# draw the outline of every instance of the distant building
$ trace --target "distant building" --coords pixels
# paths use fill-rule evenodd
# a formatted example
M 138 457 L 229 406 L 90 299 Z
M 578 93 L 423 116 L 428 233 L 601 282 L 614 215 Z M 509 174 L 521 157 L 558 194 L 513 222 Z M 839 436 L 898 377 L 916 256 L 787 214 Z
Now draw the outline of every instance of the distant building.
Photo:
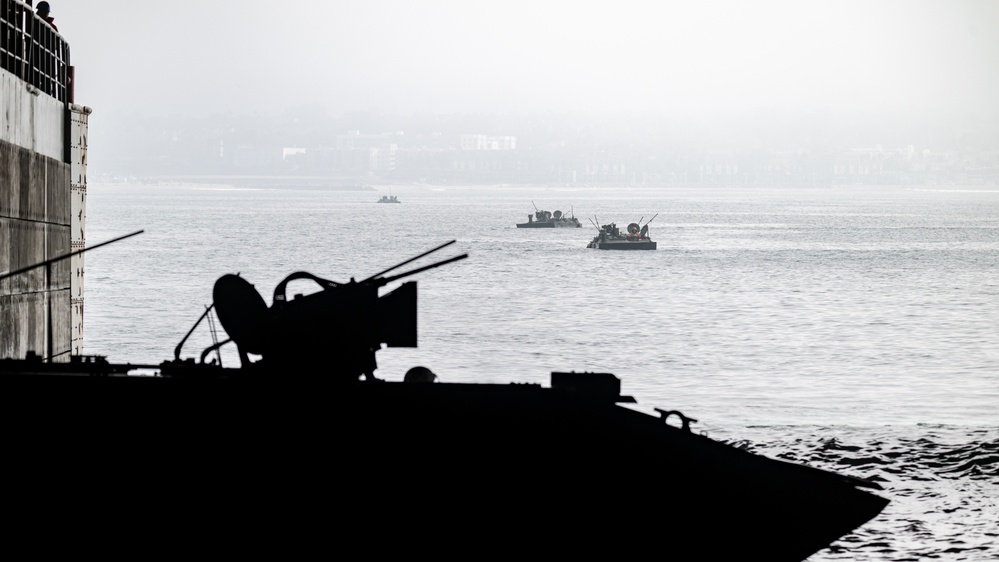
M 466 134 L 461 136 L 460 143 L 461 150 L 516 150 L 516 136 L 490 136 L 478 134 Z

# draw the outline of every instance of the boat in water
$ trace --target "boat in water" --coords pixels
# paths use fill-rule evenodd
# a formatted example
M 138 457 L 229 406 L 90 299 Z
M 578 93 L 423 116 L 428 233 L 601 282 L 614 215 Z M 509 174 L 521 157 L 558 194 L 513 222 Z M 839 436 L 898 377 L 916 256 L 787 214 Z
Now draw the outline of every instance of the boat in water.
M 586 248 L 606 250 L 653 250 L 657 249 L 657 244 L 649 235 L 648 224 L 656 217 L 654 216 L 645 225 L 641 225 L 641 220 L 637 223 L 630 223 L 627 227 L 626 232 L 622 232 L 615 223 L 606 224 L 598 227 L 598 233 L 588 244 Z M 598 223 L 594 222 L 594 227 Z
M 535 205 L 535 211 L 534 215 L 528 214 L 528 222 L 516 224 L 517 228 L 554 228 L 567 227 L 576 228 L 581 227 L 581 222 L 573 215 L 565 215 L 561 210 L 555 210 L 554 213 L 546 210 L 539 210 Z
M 378 203 L 401 203 L 397 196 L 391 195 L 383 195 L 378 201 Z
M 110 491 L 140 495 L 142 502 L 165 514 L 211 501 L 210 519 L 223 526 L 264 521 L 312 541 L 377 554 L 461 554 L 499 550 L 543 552 L 568 556 L 622 551 L 683 553 L 688 559 L 801 561 L 876 517 L 888 503 L 876 483 L 753 453 L 695 431 L 698 420 L 670 408 L 642 412 L 634 399 L 621 393 L 622 379 L 611 373 L 552 371 L 549 384 L 442 383 L 427 366 L 414 365 L 400 382 L 376 377 L 379 348 L 417 346 L 417 286 L 405 277 L 467 258 L 466 253 L 389 277 L 385 274 L 450 245 L 452 241 L 360 281 L 336 282 L 299 270 L 277 284 L 270 303 L 240 274 L 225 274 L 214 283 L 211 304 L 174 349 L 173 358 L 154 364 L 115 364 L 102 357 L 76 357 L 63 365 L 34 357 L 0 360 L 0 394 L 5 426 L 21 428 L 5 446 L 13 458 L 30 459 L 31 477 L 74 486 L 84 484 L 101 503 Z M 185 359 L 183 345 L 202 321 L 216 317 L 222 329 L 210 347 Z M 235 345 L 240 364 L 223 367 L 219 349 Z M 316 292 L 289 297 L 290 282 L 315 284 Z M 57 477 L 71 461 L 71 478 Z

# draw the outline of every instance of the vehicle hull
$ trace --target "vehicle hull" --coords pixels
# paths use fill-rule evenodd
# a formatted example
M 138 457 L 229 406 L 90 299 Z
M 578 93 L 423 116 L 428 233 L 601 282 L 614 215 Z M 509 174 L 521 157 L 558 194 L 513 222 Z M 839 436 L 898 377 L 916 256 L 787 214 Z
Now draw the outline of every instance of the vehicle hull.
M 605 250 L 655 250 L 657 247 L 657 242 L 649 240 L 633 241 L 603 240 L 595 239 L 588 244 L 587 248 Z
M 580 228 L 582 223 L 570 221 L 554 221 L 548 222 L 534 221 L 536 222 L 520 223 L 516 224 L 517 228 Z
M 213 378 L 208 370 L 182 377 L 92 376 L 6 373 L 0 376 L 5 426 L 21 428 L 7 446 L 10 458 L 31 459 L 29 472 L 15 477 L 26 490 L 39 478 L 56 490 L 86 482 L 88 489 L 99 490 L 102 505 L 131 501 L 139 493 L 151 503 L 131 515 L 155 518 L 164 506 L 191 505 L 208 497 L 221 503 L 216 514 L 224 524 L 263 517 L 293 528 L 324 527 L 323 539 L 345 548 L 363 547 L 374 553 L 425 552 L 450 553 L 541 549 L 564 554 L 622 550 L 692 553 L 700 559 L 802 560 L 879 514 L 888 501 L 864 489 L 877 486 L 841 475 L 752 454 L 604 398 L 582 396 L 573 391 L 528 385 L 362 382 L 355 385 L 329 384 L 319 378 L 288 377 L 284 380 Z

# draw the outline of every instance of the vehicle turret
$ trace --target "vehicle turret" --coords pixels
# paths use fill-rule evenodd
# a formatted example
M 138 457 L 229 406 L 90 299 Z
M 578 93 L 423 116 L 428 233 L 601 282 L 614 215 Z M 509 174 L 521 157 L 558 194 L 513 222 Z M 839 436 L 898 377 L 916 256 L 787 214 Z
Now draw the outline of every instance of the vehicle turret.
M 452 241 L 360 281 L 351 278 L 348 283 L 339 283 L 302 271 L 287 276 L 274 290 L 272 303 L 269 307 L 254 286 L 237 274 L 225 274 L 216 281 L 213 291 L 213 305 L 224 330 L 237 347 L 243 370 L 260 374 L 293 373 L 297 376 L 329 376 L 338 381 L 355 381 L 362 377 L 373 380 L 376 367 L 375 352 L 383 347 L 417 347 L 417 293 L 415 281 L 406 282 L 391 292 L 379 296 L 379 290 L 387 284 L 413 274 L 466 258 L 465 254 L 389 277 L 384 274 L 453 243 Z M 287 296 L 288 283 L 298 280 L 312 281 L 321 288 L 317 292 Z M 252 362 L 249 355 L 260 355 L 260 361 Z

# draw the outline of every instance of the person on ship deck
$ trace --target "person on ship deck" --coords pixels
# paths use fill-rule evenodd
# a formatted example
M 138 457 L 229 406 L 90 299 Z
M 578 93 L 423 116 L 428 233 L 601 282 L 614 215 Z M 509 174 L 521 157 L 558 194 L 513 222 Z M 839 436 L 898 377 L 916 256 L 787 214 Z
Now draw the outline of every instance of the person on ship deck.
M 36 11 L 36 15 L 37 15 L 48 23 L 54 30 L 58 31 L 58 27 L 54 23 L 54 17 L 50 15 L 50 7 L 48 1 L 43 1 L 38 4 Z

